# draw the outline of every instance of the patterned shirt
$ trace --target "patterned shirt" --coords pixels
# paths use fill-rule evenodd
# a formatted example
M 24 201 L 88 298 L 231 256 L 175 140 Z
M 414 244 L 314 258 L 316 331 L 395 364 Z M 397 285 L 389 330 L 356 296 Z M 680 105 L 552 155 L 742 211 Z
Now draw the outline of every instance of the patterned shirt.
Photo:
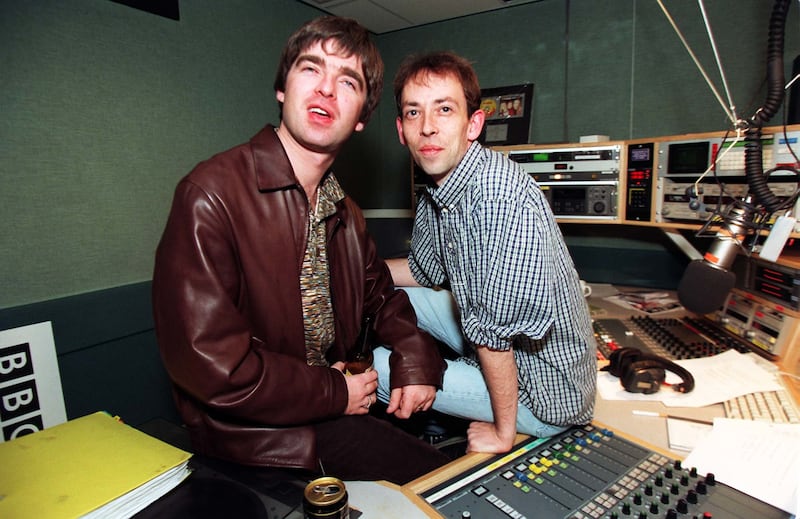
M 328 174 L 319 187 L 316 206 L 310 209 L 308 221 L 308 239 L 300 276 L 301 295 L 303 308 L 307 364 L 315 366 L 327 366 L 326 353 L 335 340 L 334 320 L 330 290 L 330 280 L 327 257 L 325 220 L 336 212 L 336 203 L 344 198 L 344 193 L 338 182 L 332 174 Z
M 559 425 L 587 423 L 592 418 L 596 385 L 596 347 L 588 310 L 573 263 L 547 201 L 532 177 L 503 155 L 473 143 L 458 166 L 441 186 L 429 186 L 420 200 L 415 219 L 409 262 L 413 276 L 423 287 L 448 283 L 459 308 L 462 328 L 468 342 L 495 350 L 507 350 L 513 347 L 518 373 L 520 402 L 544 422 Z M 478 365 L 474 351 L 466 361 Z

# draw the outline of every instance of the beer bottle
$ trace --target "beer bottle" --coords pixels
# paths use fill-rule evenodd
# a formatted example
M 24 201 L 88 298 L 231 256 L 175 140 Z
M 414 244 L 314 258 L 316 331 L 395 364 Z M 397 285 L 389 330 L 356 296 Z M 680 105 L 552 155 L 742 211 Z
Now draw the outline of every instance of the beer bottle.
M 356 344 L 350 350 L 347 355 L 345 369 L 346 375 L 363 373 L 373 368 L 373 335 L 372 322 L 373 320 L 371 316 L 365 316 L 362 322 L 362 326 Z

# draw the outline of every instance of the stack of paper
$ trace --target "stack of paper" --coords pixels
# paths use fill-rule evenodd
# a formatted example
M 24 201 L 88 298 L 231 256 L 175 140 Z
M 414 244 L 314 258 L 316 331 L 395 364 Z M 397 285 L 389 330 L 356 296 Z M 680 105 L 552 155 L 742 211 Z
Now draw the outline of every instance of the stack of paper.
M 127 425 L 105 413 L 98 412 L 7 442 L 0 444 L 0 517 L 72 518 L 79 517 L 131 517 L 176 486 L 189 475 L 188 461 L 191 455 Z
M 683 460 L 686 467 L 695 467 L 702 473 L 713 472 L 717 480 L 792 514 L 800 514 L 800 425 L 736 419 L 715 418 L 712 431 L 698 442 L 697 447 Z

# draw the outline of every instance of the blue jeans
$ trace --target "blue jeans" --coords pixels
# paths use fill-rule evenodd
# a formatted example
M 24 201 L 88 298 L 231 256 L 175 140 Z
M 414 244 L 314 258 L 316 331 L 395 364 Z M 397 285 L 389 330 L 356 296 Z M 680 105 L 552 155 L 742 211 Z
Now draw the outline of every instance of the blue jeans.
M 494 422 L 489 393 L 481 371 L 476 367 L 466 362 L 446 360 L 447 364 L 442 389 L 437 391 L 433 409 L 439 412 L 468 420 L 487 422 Z M 460 356 L 464 355 L 467 344 L 461 329 L 456 302 L 449 291 L 417 287 L 404 287 L 417 316 L 418 326 L 446 345 Z M 517 414 L 517 432 L 539 437 L 552 436 L 564 431 L 566 427 L 543 423 L 525 406 L 519 404 Z M 378 399 L 388 404 L 390 392 L 389 383 L 389 359 L 390 351 L 384 347 L 377 347 L 374 353 L 374 365 L 379 374 Z

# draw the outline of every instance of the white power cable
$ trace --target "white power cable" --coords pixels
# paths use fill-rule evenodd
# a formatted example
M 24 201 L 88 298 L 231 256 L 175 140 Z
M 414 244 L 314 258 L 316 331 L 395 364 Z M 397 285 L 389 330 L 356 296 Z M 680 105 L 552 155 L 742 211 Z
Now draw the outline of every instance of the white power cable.
M 688 44 L 688 43 L 668 11 L 661 0 L 657 0 L 659 5 L 678 36 L 714 95 L 735 128 L 737 125 L 737 120 L 735 114 L 726 106 L 725 102 L 710 79 L 700 63 L 697 57 Z
M 701 11 L 711 46 L 714 54 L 718 69 L 728 101 L 730 111 L 730 115 L 734 121 L 738 121 L 739 119 L 735 108 L 722 64 L 719 55 L 716 44 L 707 15 L 703 0 L 698 0 L 698 5 Z
M 699 183 L 732 148 L 743 139 L 743 133 L 742 129 L 738 128 L 736 130 L 736 138 L 731 142 L 729 146 L 724 149 L 719 153 L 717 155 L 709 166 L 702 175 L 699 176 L 694 185 L 695 194 L 700 195 L 699 187 Z

